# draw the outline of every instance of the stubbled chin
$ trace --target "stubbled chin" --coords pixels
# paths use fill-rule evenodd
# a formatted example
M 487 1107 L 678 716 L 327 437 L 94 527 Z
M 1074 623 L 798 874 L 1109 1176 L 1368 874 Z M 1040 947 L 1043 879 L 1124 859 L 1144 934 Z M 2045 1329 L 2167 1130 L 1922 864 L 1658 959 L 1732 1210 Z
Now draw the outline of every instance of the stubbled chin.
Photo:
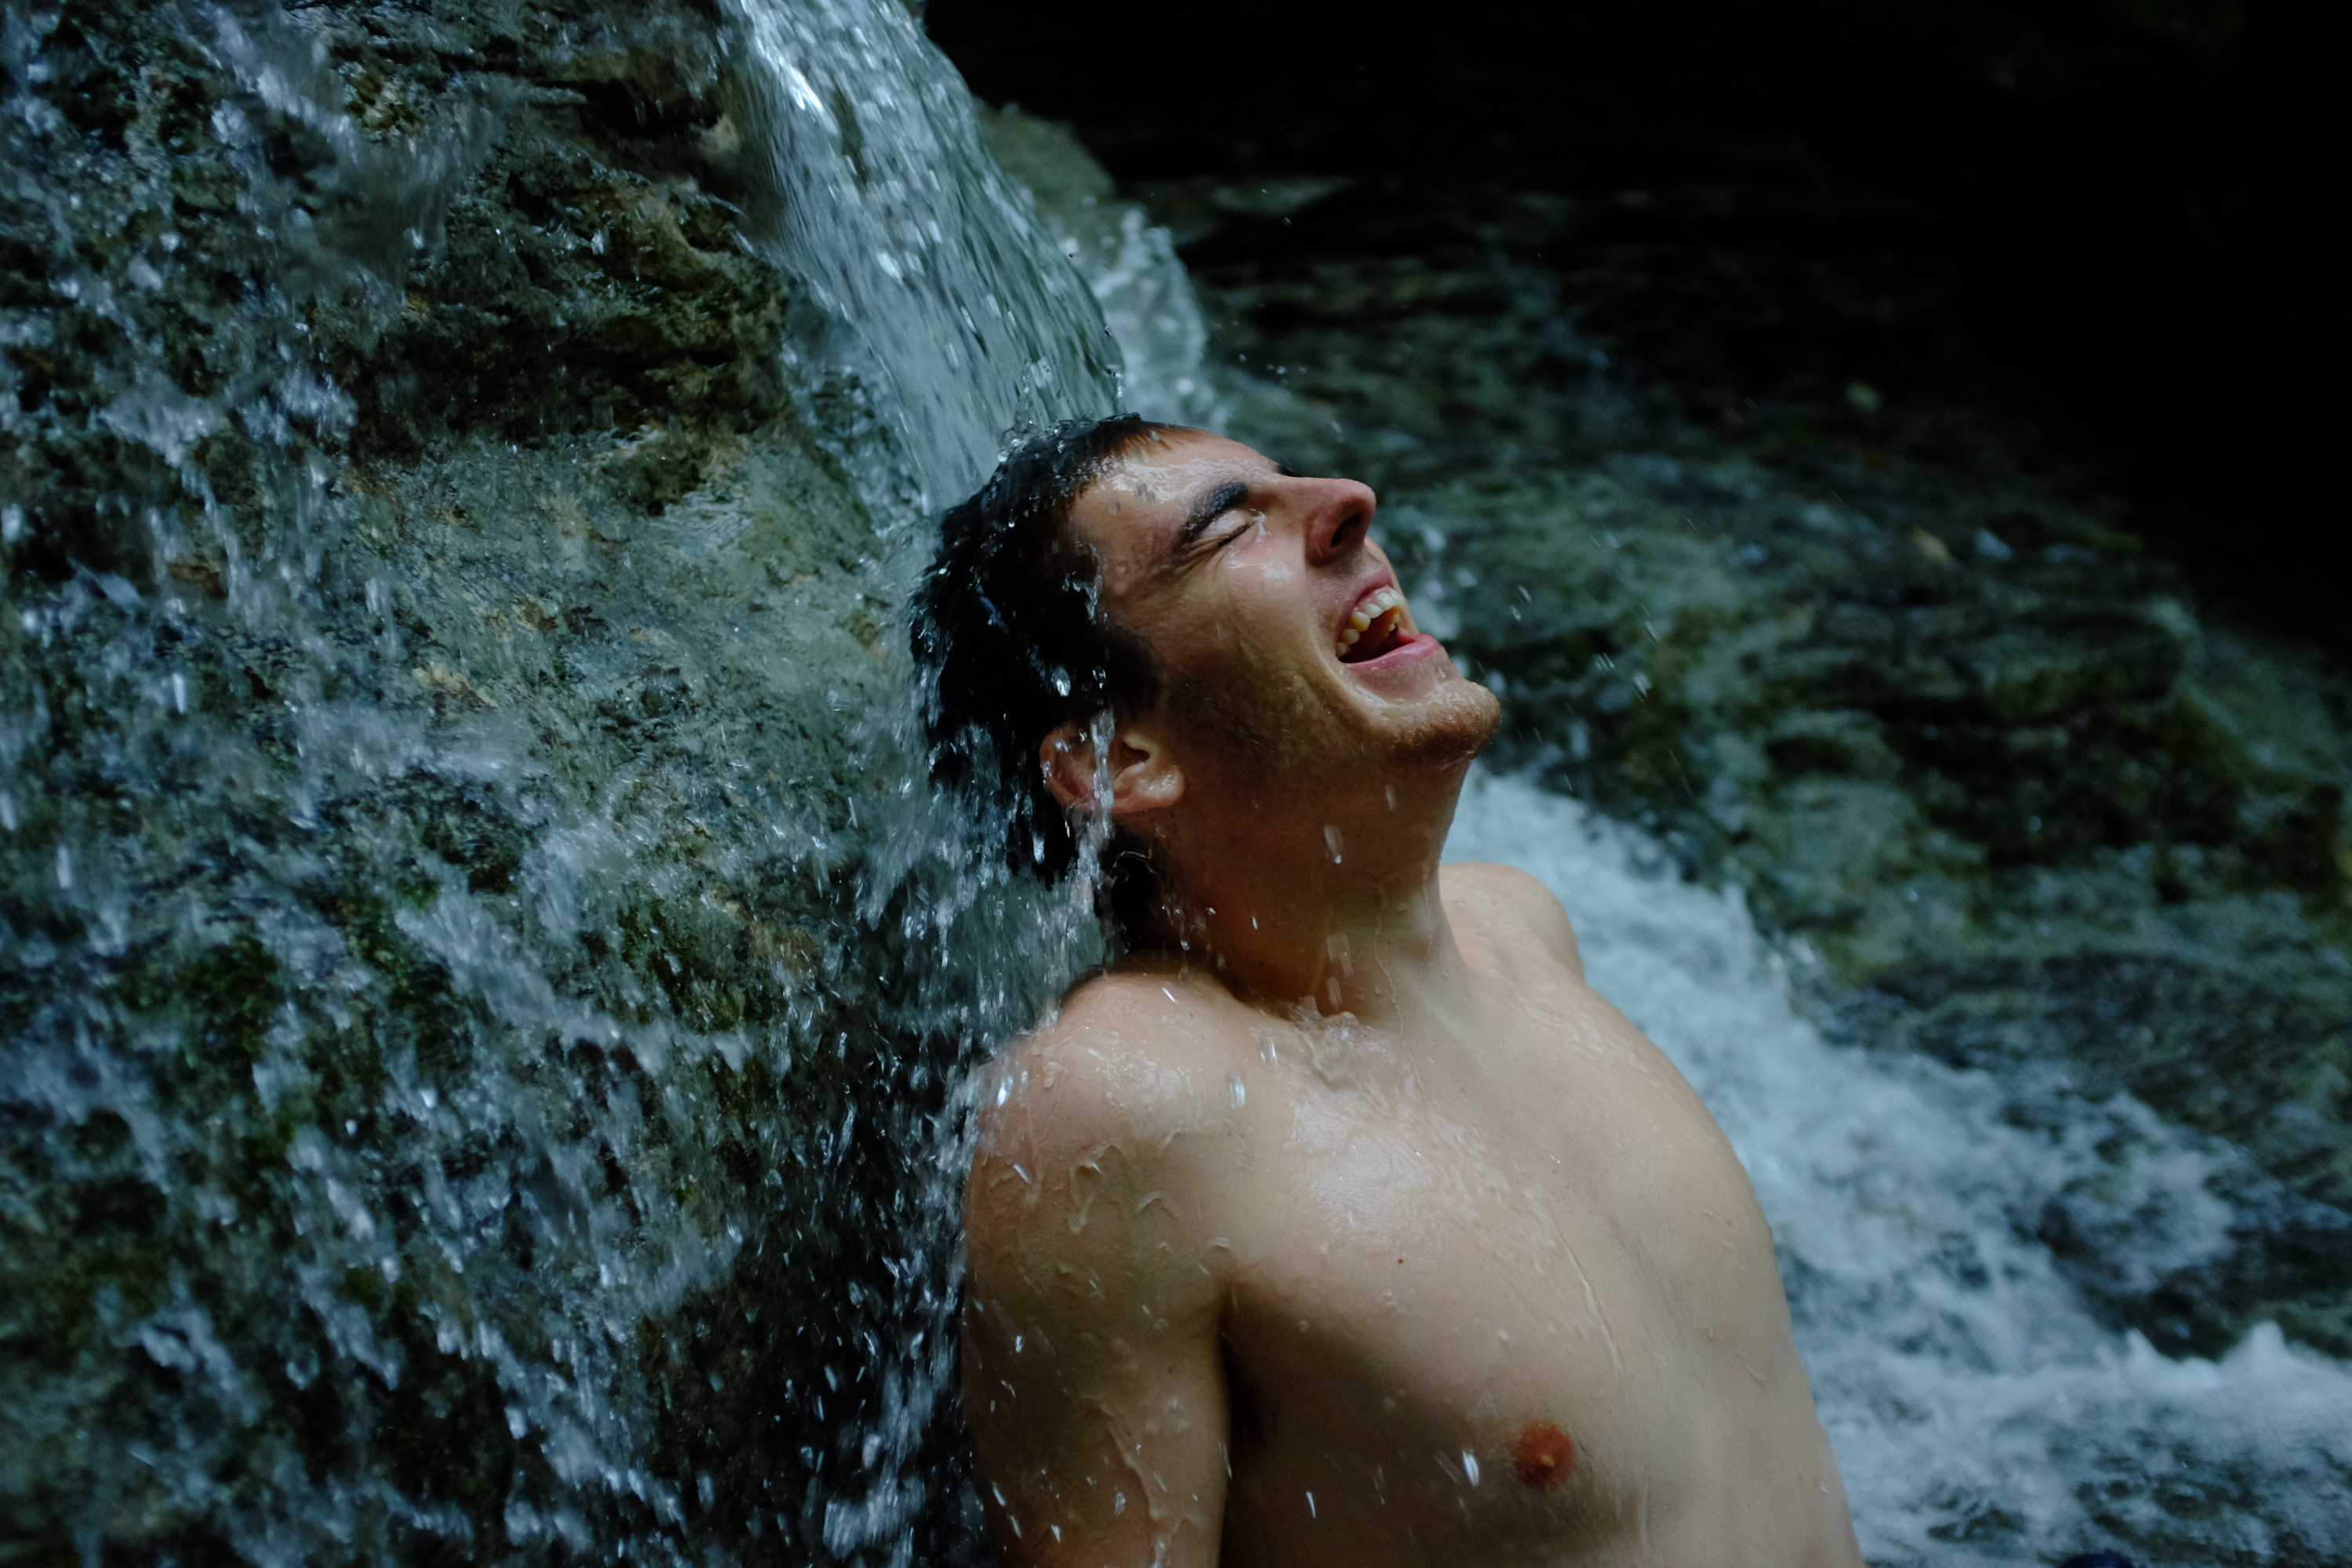
M 1405 756 L 1432 765 L 1449 762 L 1468 763 L 1486 746 L 1499 724 L 1501 707 L 1498 698 L 1486 688 L 1468 680 L 1449 670 L 1449 677 L 1433 691 L 1411 704 L 1399 749 Z

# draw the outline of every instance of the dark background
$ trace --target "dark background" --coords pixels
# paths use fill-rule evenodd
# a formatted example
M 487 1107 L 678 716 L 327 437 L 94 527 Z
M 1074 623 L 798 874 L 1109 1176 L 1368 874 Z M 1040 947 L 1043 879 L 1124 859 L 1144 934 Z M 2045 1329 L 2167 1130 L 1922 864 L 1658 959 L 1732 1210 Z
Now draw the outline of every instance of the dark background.
M 1349 200 L 1400 209 L 1502 192 L 1553 192 L 1579 203 L 1584 286 L 1573 291 L 1579 325 L 1699 416 L 1741 425 L 1864 379 L 1893 401 L 1933 399 L 2000 420 L 2051 470 L 2181 564 L 2210 609 L 2352 653 L 2339 535 L 2347 519 L 2337 470 L 2347 330 L 2338 216 L 2347 209 L 2346 5 L 2242 5 L 2228 0 L 1479 0 L 1393 11 L 1311 0 L 1233 0 L 1110 6 L 1069 0 L 929 0 L 927 25 L 982 99 L 1069 122 L 1128 186 L 1192 176 L 1340 175 L 1358 182 Z

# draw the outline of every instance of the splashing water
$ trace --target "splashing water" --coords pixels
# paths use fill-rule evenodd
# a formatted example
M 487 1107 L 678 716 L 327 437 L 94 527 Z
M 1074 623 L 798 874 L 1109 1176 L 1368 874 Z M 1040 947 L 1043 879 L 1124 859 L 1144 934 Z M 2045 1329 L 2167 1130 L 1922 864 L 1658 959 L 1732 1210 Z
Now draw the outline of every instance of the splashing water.
M 908 1562 L 926 1507 L 955 1552 L 954 1462 L 925 1453 L 951 1364 L 958 1086 L 971 1052 L 1029 1019 L 1087 948 L 1077 911 L 967 868 L 953 823 L 917 784 L 895 605 L 927 498 L 978 474 L 1011 422 L 1108 405 L 1112 356 L 1091 293 L 987 163 L 954 76 L 892 5 L 738 7 L 736 44 L 688 7 L 530 27 L 341 6 L 113 8 L 71 18 L 11 3 L 0 16 L 8 237 L 32 258 L 4 324 L 6 607 L 0 629 L 0 1542 L 49 1554 L 294 1562 L 467 1555 L 695 1560 L 778 1552 Z M 800 226 L 738 226 L 731 104 Z M 789 65 L 823 112 L 772 96 Z
M 926 563 L 938 510 L 977 487 L 1018 427 L 1115 411 L 1121 393 L 1121 345 L 1104 322 L 1102 283 L 1085 275 L 989 154 L 963 83 L 897 0 L 730 0 L 745 39 L 741 99 L 778 209 L 768 224 L 767 249 L 779 267 L 810 285 L 825 323 L 803 339 L 861 384 L 862 429 L 835 433 L 885 547 L 877 574 L 897 601 Z M 866 808 L 857 914 L 904 944 L 908 983 L 877 1008 L 886 1032 L 940 1063 L 940 1103 L 914 1114 L 884 1102 L 872 1107 L 906 1166 L 889 1214 L 866 1216 L 893 1258 L 882 1317 L 893 1332 L 866 1342 L 885 1390 L 859 1426 L 854 1447 L 866 1478 L 824 1503 L 818 1536 L 836 1558 L 879 1549 L 894 1565 L 910 1561 L 920 1510 L 939 1501 L 920 1459 L 954 1374 L 960 1207 L 971 1067 L 994 1046 L 1032 1024 L 1045 1005 L 1102 950 L 1088 904 L 1008 879 L 997 858 L 973 848 L 990 835 L 927 785 L 912 693 L 903 689 L 853 728 L 858 771 L 898 784 Z M 835 367 L 802 367 L 804 386 Z
M 1034 198 L 1039 216 L 1086 280 L 1123 360 L 1120 406 L 1156 420 L 1220 428 L 1232 415 L 1220 378 L 1207 368 L 1208 333 L 1202 311 L 1167 228 L 1152 224 L 1141 204 L 1126 199 L 1066 127 L 1007 110 L 983 111 L 982 125 L 996 161 Z

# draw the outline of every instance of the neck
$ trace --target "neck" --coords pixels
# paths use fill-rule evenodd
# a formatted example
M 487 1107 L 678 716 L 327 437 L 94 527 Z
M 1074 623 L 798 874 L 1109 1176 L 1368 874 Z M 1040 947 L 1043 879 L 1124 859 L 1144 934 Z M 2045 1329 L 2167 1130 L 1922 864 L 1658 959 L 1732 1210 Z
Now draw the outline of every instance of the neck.
M 1457 1012 L 1468 998 L 1464 965 L 1438 891 L 1439 861 L 1463 773 L 1453 769 L 1413 790 L 1391 784 L 1366 802 L 1327 798 L 1309 812 L 1267 812 L 1264 796 L 1236 801 L 1228 812 L 1201 801 L 1186 822 L 1168 825 L 1158 845 L 1167 902 L 1159 937 L 1185 961 L 1213 968 L 1241 997 L 1284 1008 L 1309 998 L 1324 1016 L 1348 1011 L 1368 1024 L 1412 1033 L 1417 1020 Z

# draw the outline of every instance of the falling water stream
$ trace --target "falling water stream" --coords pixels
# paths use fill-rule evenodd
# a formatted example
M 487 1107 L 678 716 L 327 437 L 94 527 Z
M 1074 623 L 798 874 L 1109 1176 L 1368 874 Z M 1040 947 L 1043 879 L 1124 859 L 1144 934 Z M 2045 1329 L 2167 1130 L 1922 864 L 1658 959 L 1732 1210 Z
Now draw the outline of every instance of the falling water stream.
M 775 204 L 771 233 L 778 264 L 809 286 L 829 328 L 814 350 L 852 360 L 871 377 L 876 419 L 889 432 L 918 489 L 909 499 L 917 513 L 930 514 L 977 486 L 1008 429 L 1108 407 L 1117 398 L 1118 354 L 1090 294 L 1024 199 L 986 152 L 971 97 L 905 8 L 862 0 L 745 1 L 731 5 L 746 58 L 746 126 Z
M 897 614 L 935 510 L 984 472 L 1009 426 L 1133 401 L 1157 416 L 1284 428 L 1283 395 L 1206 366 L 1201 313 L 1164 234 L 1104 192 L 1046 215 L 996 164 L 962 84 L 896 0 L 728 0 L 724 26 L 602 12 L 502 36 L 415 18 L 386 33 L 339 10 L 162 5 L 113 35 L 93 17 L 9 4 L 1 33 L 13 258 L 3 405 L 21 493 L 0 498 L 10 566 L 0 686 L 0 1552 L 31 1561 L 373 1559 L 981 1562 L 950 1394 L 965 1074 L 1100 951 L 1080 907 L 1003 879 L 921 777 Z M 1679 880 L 1655 842 L 1514 777 L 1475 778 L 1450 849 L 1534 870 L 1577 917 L 1595 984 L 1674 1056 L 1731 1134 L 1775 1226 L 1802 1344 L 1874 1562 L 2044 1562 L 2123 1518 L 2188 1562 L 2352 1562 L 2352 1372 L 2260 1328 L 2219 1362 L 2169 1360 L 2103 1325 L 2017 1220 L 2081 1172 L 2189 1194 L 2231 1153 L 2118 1097 L 2054 1131 L 2007 1125 L 1989 1077 L 1825 1043 L 1738 897 Z M 619 80 L 717 150 L 695 178 L 614 152 L 648 120 L 542 133 Z M 2153 1269 L 2214 1247 L 2221 1220 L 2189 1202 L 2147 1240 Z M 773 330 L 773 391 L 715 394 L 731 342 Z M 637 384 L 607 362 L 653 321 L 687 346 Z M 492 288 L 523 300 L 499 326 L 463 315 Z M 483 338 L 546 343 L 504 372 Z M 394 67 L 438 55 L 422 95 Z

